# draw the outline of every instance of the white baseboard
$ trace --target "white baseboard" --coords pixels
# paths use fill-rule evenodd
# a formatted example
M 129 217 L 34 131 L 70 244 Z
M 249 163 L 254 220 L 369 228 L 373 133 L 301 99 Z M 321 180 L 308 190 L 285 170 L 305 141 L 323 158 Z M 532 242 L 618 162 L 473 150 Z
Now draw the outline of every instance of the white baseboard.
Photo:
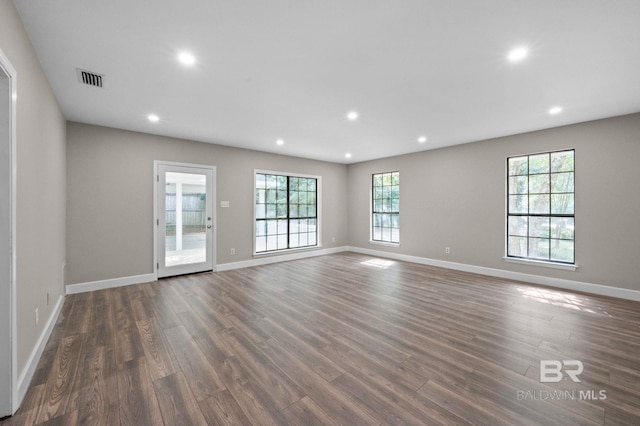
M 73 294 L 99 290 L 124 286 L 144 283 L 156 281 L 157 277 L 153 274 L 145 274 L 141 275 L 118 278 L 82 283 L 66 285 L 66 294 Z
M 596 284 L 536 275 L 503 270 L 440 260 L 408 255 L 356 247 L 348 247 L 348 251 L 375 256 L 388 258 L 415 263 L 445 268 L 484 275 L 526 282 L 563 289 L 619 298 L 636 301 L 640 301 L 640 291 Z
M 218 264 L 216 268 L 218 272 L 263 265 L 287 261 L 307 258 L 343 252 L 350 249 L 347 247 L 336 247 L 327 249 L 307 250 L 294 253 L 257 257 L 250 260 L 228 263 L 222 264 Z
M 640 301 L 640 291 L 603 285 L 523 273 L 440 260 L 408 255 L 357 247 L 344 246 L 334 248 L 302 251 L 294 253 L 260 257 L 248 260 L 217 265 L 215 270 L 219 272 L 274 263 L 307 258 L 348 251 L 375 256 L 422 264 L 490 276 L 526 282 L 563 289 L 636 301 Z M 72 294 L 117 287 L 156 281 L 157 277 L 153 273 L 135 276 L 76 284 L 66 285 L 66 294 Z
M 216 265 L 216 272 L 224 271 L 268 264 L 286 261 L 306 258 L 348 251 L 348 247 L 337 247 L 335 248 L 299 251 L 295 253 L 262 256 L 254 259 L 230 263 L 220 264 Z M 111 279 L 91 282 L 66 285 L 66 294 L 73 294 L 92 291 L 150 282 L 157 281 L 156 275 L 152 274 L 141 275 Z
M 20 406 L 26 394 L 36 369 L 41 356 L 45 348 L 62 308 L 64 300 L 64 295 L 61 295 L 58 300 L 51 315 L 48 320 L 46 325 L 28 359 L 25 367 L 18 377 L 17 387 L 18 391 L 17 400 L 18 403 L 16 407 Z

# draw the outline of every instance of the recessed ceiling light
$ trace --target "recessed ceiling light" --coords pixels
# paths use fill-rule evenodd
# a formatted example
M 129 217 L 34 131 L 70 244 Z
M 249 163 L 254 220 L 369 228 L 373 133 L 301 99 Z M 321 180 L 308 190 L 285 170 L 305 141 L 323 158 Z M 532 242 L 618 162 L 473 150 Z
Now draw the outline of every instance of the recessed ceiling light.
M 352 156 L 352 154 L 350 153 L 346 153 L 345 156 L 347 158 L 351 158 Z
M 356 111 L 349 111 L 347 115 L 347 119 L 351 121 L 354 121 L 358 119 L 359 115 Z
M 548 112 L 551 115 L 555 115 L 561 113 L 563 109 L 559 106 L 555 106 L 555 107 L 550 108 Z
M 427 139 L 427 137 L 425 136 L 421 136 L 418 138 L 418 142 L 421 143 L 426 143 Z
M 179 53 L 178 58 L 179 62 L 183 64 L 183 65 L 190 66 L 194 65 L 196 61 L 195 56 L 189 52 L 185 51 Z
M 149 114 L 147 117 L 150 122 L 158 122 L 159 120 L 159 116 L 155 114 Z
M 522 60 L 528 56 L 528 49 L 525 47 L 519 47 L 510 51 L 508 55 L 508 58 L 510 62 L 517 62 Z
M 279 138 L 276 142 L 276 144 L 281 146 L 284 145 L 284 140 L 280 139 Z

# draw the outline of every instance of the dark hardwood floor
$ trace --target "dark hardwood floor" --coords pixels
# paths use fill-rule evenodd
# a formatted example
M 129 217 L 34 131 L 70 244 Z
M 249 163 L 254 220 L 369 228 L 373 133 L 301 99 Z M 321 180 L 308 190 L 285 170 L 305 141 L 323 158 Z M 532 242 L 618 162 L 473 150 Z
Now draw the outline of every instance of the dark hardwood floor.
M 171 278 L 152 283 L 68 296 L 19 412 L 1 426 L 31 424 L 175 425 L 180 424 L 298 425 L 479 424 L 485 425 L 640 424 L 640 303 L 555 290 L 507 280 L 347 253 L 244 269 Z M 585 366 L 576 383 L 565 373 L 561 382 L 540 382 L 541 360 L 579 360 Z

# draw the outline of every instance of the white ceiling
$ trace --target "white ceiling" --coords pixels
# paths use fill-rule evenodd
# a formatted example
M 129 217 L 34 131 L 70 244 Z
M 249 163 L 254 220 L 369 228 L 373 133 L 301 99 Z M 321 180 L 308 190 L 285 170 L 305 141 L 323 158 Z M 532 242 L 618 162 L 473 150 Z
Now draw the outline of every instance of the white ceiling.
M 640 111 L 640 0 L 265 0 L 14 0 L 67 120 L 342 163 L 351 163 Z M 99 89 L 78 83 L 76 67 L 105 74 L 105 88 Z M 530 55 L 521 63 L 510 63 L 505 56 L 516 46 L 528 46 Z M 185 67 L 175 59 L 180 50 L 188 50 L 198 58 L 195 67 Z M 361 117 L 353 123 L 345 118 L 350 110 L 358 111 Z M 554 105 L 562 105 L 563 113 L 551 116 L 546 112 Z M 146 118 L 150 112 L 160 116 L 159 123 L 150 123 Z M 420 134 L 429 137 L 425 144 L 416 142 Z

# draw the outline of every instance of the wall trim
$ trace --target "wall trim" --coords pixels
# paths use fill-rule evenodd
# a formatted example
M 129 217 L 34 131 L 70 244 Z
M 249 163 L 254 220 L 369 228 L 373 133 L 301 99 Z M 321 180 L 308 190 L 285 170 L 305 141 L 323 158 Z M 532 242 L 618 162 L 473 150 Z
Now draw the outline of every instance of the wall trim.
M 313 257 L 343 252 L 348 251 L 348 247 L 338 247 L 329 249 L 311 250 L 301 252 L 263 257 L 257 258 L 250 260 L 221 264 L 216 265 L 215 272 L 219 272 L 274 263 Z M 157 277 L 154 273 L 118 278 L 66 285 L 66 294 L 74 294 L 124 286 L 139 284 L 157 281 Z
M 635 301 L 640 301 L 640 291 L 591 283 L 556 278 L 516 272 L 498 269 L 447 261 L 350 246 L 315 250 L 257 258 L 249 260 L 221 264 L 217 265 L 216 272 L 220 272 L 281 262 L 308 258 L 349 251 L 357 253 L 427 265 L 520 281 L 563 289 Z M 111 288 L 144 283 L 158 281 L 153 273 L 142 275 L 67 285 L 65 294 L 73 294 Z
M 348 251 L 415 263 L 474 273 L 519 281 L 562 289 L 618 298 L 635 301 L 640 301 L 640 291 L 603 285 L 556 278 L 523 273 L 453 262 L 395 253 L 357 247 L 348 247 Z
M 66 294 L 74 294 L 99 290 L 112 288 L 131 285 L 157 281 L 157 277 L 153 273 L 140 275 L 118 278 L 82 283 L 72 284 L 66 285 Z
M 220 264 L 217 265 L 216 271 L 219 272 L 243 268 L 257 266 L 287 261 L 307 258 L 349 251 L 349 247 L 344 246 L 333 248 L 301 251 L 294 253 L 269 256 L 263 256 L 255 258 L 251 260 Z
M 57 320 L 63 306 L 64 299 L 65 299 L 64 295 L 60 295 L 52 313 L 48 320 L 46 325 L 28 359 L 24 369 L 18 378 L 17 388 L 17 406 L 16 408 L 20 406 L 26 394 L 43 352 L 49 339 Z

